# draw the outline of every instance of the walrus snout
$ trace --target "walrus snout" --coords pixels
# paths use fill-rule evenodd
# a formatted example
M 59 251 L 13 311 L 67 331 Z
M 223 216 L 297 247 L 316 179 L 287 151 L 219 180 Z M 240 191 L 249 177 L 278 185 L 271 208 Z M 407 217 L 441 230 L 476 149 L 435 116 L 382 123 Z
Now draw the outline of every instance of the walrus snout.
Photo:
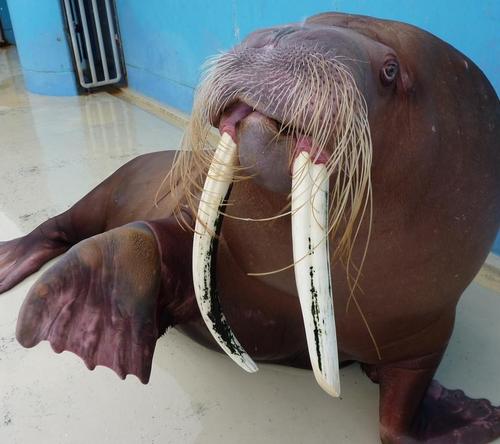
M 291 175 L 291 165 L 296 156 L 303 151 L 309 152 L 316 163 L 328 163 L 328 154 L 323 151 L 318 151 L 310 138 L 305 135 L 284 130 L 283 125 L 274 119 L 269 117 L 241 102 L 237 102 L 228 108 L 223 114 L 219 123 L 219 130 L 221 134 L 228 133 L 238 145 L 239 164 L 243 167 L 243 173 L 252 177 L 256 183 L 274 192 L 285 194 L 290 193 L 292 180 Z
M 286 135 L 279 135 L 279 124 L 274 120 L 255 110 L 240 122 L 237 131 L 237 137 L 239 161 L 244 168 L 245 173 L 251 175 L 258 184 L 272 191 L 289 194 L 291 186 L 291 178 L 289 170 L 290 151 L 294 146 L 293 137 Z

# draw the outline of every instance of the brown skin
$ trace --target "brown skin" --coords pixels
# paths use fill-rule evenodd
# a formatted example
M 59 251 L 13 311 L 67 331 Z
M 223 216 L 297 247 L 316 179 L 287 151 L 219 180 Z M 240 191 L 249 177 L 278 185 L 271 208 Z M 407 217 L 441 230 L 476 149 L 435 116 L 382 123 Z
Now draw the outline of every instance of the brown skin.
M 279 35 L 281 45 L 303 40 L 308 36 L 332 46 L 337 38 L 341 47 L 356 51 L 356 59 L 369 62 L 352 65 L 354 76 L 367 101 L 373 144 L 373 212 L 372 234 L 367 255 L 356 296 L 376 340 L 380 356 L 354 303 L 347 309 L 349 294 L 345 268 L 338 260 L 332 263 L 338 342 L 342 360 L 359 360 L 372 380 L 380 383 L 380 421 L 383 442 L 437 441 L 482 443 L 500 436 L 500 411 L 487 402 L 470 400 L 462 393 L 451 393 L 431 381 L 452 331 L 457 300 L 482 265 L 500 224 L 500 167 L 498 98 L 485 78 L 470 60 L 440 40 L 408 25 L 340 14 L 326 14 L 309 19 L 301 30 Z M 107 285 L 110 295 L 118 284 L 105 276 L 111 259 L 113 269 L 129 269 L 132 256 L 142 260 L 141 272 L 130 275 L 128 308 L 120 313 L 134 325 L 143 325 L 149 314 L 140 308 L 156 300 L 157 314 L 151 321 L 158 334 L 175 324 L 199 342 L 217 349 L 196 308 L 189 271 L 192 237 L 171 216 L 175 203 L 167 193 L 156 208 L 151 200 L 172 161 L 172 153 L 153 153 L 130 162 L 64 214 L 46 222 L 26 237 L 0 244 L 0 291 L 6 290 L 75 243 L 70 256 L 79 263 L 92 256 L 94 278 Z M 252 278 L 246 273 L 272 270 L 292 263 L 290 221 L 287 217 L 268 222 L 246 222 L 225 218 L 217 258 L 217 283 L 224 312 L 239 340 L 254 359 L 305 367 L 309 365 L 303 325 L 292 271 Z M 41 326 L 53 325 L 46 288 L 58 281 L 60 289 L 49 295 L 56 301 L 89 285 L 79 270 L 72 282 L 66 271 L 80 268 L 66 256 L 61 260 L 59 273 L 45 274 L 30 292 L 20 315 L 18 337 L 27 347 L 51 336 L 33 320 L 36 312 Z M 276 214 L 286 203 L 287 168 L 255 168 L 259 177 L 234 184 L 228 211 L 236 216 L 260 218 Z M 277 131 L 269 118 L 252 115 L 241 123 L 238 133 L 241 164 L 267 161 L 262 149 Z M 389 87 L 380 83 L 380 69 L 389 54 L 400 62 L 399 76 Z M 117 363 L 103 363 L 123 374 L 130 371 L 147 381 L 148 366 L 138 369 L 132 356 Z M 258 47 L 271 44 L 277 32 L 266 30 L 251 35 L 243 44 Z M 353 253 L 353 263 L 361 262 L 369 222 L 365 220 Z M 147 261 L 136 245 L 158 245 Z M 106 293 L 102 293 L 102 305 L 120 306 Z M 284 159 L 269 146 L 274 163 Z M 285 150 L 283 140 L 277 140 L 276 150 Z M 145 276 L 155 276 L 144 291 Z M 78 352 L 83 358 L 89 350 L 83 346 Z M 143 347 L 154 348 L 154 338 Z M 77 242 L 100 233 L 105 233 L 81 243 Z M 124 346 L 116 346 L 121 354 Z

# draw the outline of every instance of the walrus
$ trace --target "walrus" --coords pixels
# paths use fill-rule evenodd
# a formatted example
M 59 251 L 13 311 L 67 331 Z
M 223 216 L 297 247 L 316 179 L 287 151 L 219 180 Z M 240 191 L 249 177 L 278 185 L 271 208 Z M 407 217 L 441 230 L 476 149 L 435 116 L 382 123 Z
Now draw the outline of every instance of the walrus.
M 210 61 L 195 100 L 192 117 L 179 153 L 161 152 L 144 155 L 126 164 L 63 214 L 47 220 L 26 236 L 0 244 L 0 292 L 7 291 L 54 257 L 67 253 L 34 283 L 21 309 L 16 332 L 18 341 L 27 348 L 47 339 L 57 353 L 67 349 L 79 355 L 90 369 L 103 364 L 123 378 L 131 373 L 147 384 L 157 338 L 174 326 L 205 346 L 225 351 L 247 371 L 256 371 L 255 360 L 313 369 L 322 387 L 335 397 L 339 392 L 338 365 L 358 361 L 368 376 L 380 386 L 380 435 L 382 442 L 488 442 L 500 436 L 500 409 L 486 400 L 471 400 L 462 391 L 445 389 L 433 377 L 452 333 L 457 301 L 480 267 L 490 249 L 500 223 L 499 99 L 478 66 L 457 50 L 431 34 L 405 23 L 327 12 L 298 23 L 255 31 L 236 47 Z M 210 142 L 211 127 L 218 128 L 223 137 L 216 147 Z

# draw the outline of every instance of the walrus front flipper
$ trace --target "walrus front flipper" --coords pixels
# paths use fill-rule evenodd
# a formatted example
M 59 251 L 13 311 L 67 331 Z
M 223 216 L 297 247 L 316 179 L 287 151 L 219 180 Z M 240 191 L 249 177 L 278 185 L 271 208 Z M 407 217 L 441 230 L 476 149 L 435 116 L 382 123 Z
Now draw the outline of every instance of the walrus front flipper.
M 162 253 L 156 233 L 157 225 L 138 222 L 92 237 L 77 244 L 56 264 L 40 277 L 31 289 L 21 309 L 16 332 L 18 341 L 25 347 L 32 347 L 46 339 L 58 354 L 65 350 L 72 351 L 83 359 L 90 370 L 100 365 L 112 368 L 122 379 L 128 374 L 134 374 L 145 384 L 149 379 L 156 340 L 179 316 L 177 301 L 192 290 L 189 283 L 185 294 L 181 275 L 177 281 L 176 269 L 168 270 L 169 264 L 162 260 Z M 168 225 L 167 230 L 163 229 L 161 236 L 168 238 Z M 171 242 L 178 245 L 179 239 L 175 239 Z M 180 308 L 181 315 L 187 310 Z M 190 254 L 189 249 L 186 253 L 189 260 Z M 183 261 L 178 260 L 179 267 Z
M 28 276 L 37 271 L 48 261 L 57 256 L 63 253 L 70 247 L 70 243 L 64 240 L 61 232 L 54 228 L 53 218 L 40 226 L 27 235 L 8 241 L 0 242 L 0 294 L 7 291 L 12 288 Z
M 65 212 L 45 221 L 28 234 L 22 237 L 8 241 L 0 242 L 0 294 L 7 291 L 38 270 L 48 261 L 62 254 L 72 246 L 84 239 L 102 232 L 106 226 L 106 218 L 108 201 L 116 182 L 120 181 L 125 171 L 126 165 L 100 184 Z

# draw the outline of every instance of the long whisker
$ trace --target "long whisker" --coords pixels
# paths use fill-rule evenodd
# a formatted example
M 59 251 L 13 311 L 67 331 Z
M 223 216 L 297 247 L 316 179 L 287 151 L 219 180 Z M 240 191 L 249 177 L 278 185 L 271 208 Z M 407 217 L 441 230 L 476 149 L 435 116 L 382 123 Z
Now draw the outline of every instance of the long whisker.
M 328 158 L 326 164 L 330 185 L 328 232 L 335 246 L 331 260 L 345 263 L 350 294 L 347 306 L 353 301 L 358 309 L 378 352 L 375 339 L 356 297 L 369 243 L 373 213 L 371 176 L 372 144 L 366 103 L 349 68 L 344 64 L 348 59 L 326 55 L 318 50 L 298 47 L 292 57 L 288 51 L 276 49 L 275 57 L 270 57 L 253 48 L 236 49 L 209 59 L 205 65 L 201 83 L 196 93 L 191 118 L 170 172 L 162 183 L 154 199 L 157 204 L 160 194 L 160 189 L 168 184 L 172 193 L 179 197 L 177 207 L 181 216 L 180 207 L 187 208 L 196 215 L 203 184 L 213 159 L 214 147 L 211 135 L 211 116 L 220 116 L 225 109 L 237 100 L 247 101 L 266 114 L 275 116 L 279 109 L 282 118 L 273 141 L 285 135 L 290 144 L 288 163 L 290 167 L 296 154 L 293 141 L 305 136 L 310 139 L 317 160 L 324 152 Z M 264 222 L 291 215 L 291 211 L 281 210 L 276 215 L 258 219 L 247 218 L 230 214 L 225 215 L 238 220 Z M 237 164 L 223 170 L 230 172 L 235 182 L 251 178 L 241 165 Z M 366 239 L 359 264 L 353 264 L 354 248 L 360 238 Z M 278 269 L 251 275 L 259 275 L 277 273 L 291 268 L 294 264 L 286 264 Z

